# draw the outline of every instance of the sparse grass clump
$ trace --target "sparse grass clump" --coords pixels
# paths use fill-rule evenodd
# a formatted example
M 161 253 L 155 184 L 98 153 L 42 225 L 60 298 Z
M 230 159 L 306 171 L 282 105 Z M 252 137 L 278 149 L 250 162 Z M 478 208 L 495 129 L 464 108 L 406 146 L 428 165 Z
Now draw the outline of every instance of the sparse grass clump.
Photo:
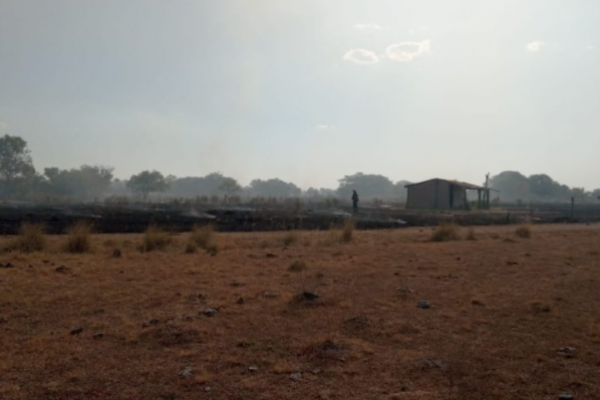
M 299 236 L 297 232 L 293 231 L 288 231 L 282 238 L 282 242 L 285 247 L 291 246 L 297 243 L 299 239 Z
M 194 242 L 190 241 L 189 241 L 186 246 L 185 251 L 186 254 L 193 254 L 197 252 L 198 248 L 198 247 Z
M 167 232 L 157 227 L 158 226 L 151 225 L 144 233 L 143 242 L 141 248 L 141 252 L 149 252 L 159 250 L 163 250 L 167 247 L 172 243 L 172 236 Z
M 288 268 L 288 271 L 297 273 L 305 271 L 307 268 L 306 262 L 302 259 L 298 259 L 294 261 L 293 261 Z
M 518 237 L 527 239 L 531 238 L 532 235 L 532 231 L 530 225 L 523 225 L 516 229 L 515 233 Z
M 83 221 L 79 221 L 70 227 L 67 231 L 67 242 L 65 248 L 66 252 L 79 254 L 82 253 L 88 253 L 92 251 L 92 247 L 91 238 L 92 229 L 91 225 L 87 222 Z
M 473 227 L 469 227 L 468 232 L 467 230 L 466 240 L 472 241 L 476 241 L 476 237 L 475 235 L 474 228 Z
M 441 223 L 433 232 L 431 236 L 430 240 L 434 242 L 438 242 L 455 241 L 460 240 L 459 229 L 457 224 L 453 223 Z
M 341 235 L 340 239 L 342 243 L 350 243 L 353 239 L 353 235 L 356 224 L 354 220 L 352 219 L 347 219 L 342 228 Z
M 191 244 L 197 247 L 205 249 L 214 244 L 214 227 L 211 225 L 206 225 L 202 227 L 195 226 L 189 236 L 188 246 Z
M 4 249 L 7 251 L 17 251 L 25 253 L 30 253 L 44 251 L 46 247 L 46 239 L 43 226 L 39 224 L 27 223 L 22 223 L 20 227 L 18 236 Z

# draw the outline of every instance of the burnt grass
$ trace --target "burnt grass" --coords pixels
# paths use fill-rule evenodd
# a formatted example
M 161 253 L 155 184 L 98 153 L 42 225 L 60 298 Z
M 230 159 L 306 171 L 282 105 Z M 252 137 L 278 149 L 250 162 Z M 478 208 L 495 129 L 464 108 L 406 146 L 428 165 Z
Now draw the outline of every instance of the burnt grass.
M 297 244 L 282 246 L 281 233 L 215 233 L 214 240 L 220 251 L 215 257 L 203 252 L 184 254 L 187 234 L 174 235 L 173 244 L 162 252 L 140 253 L 141 234 L 92 234 L 94 253 L 72 254 L 62 251 L 64 236 L 47 236 L 47 250 L 42 253 L 0 253 L 0 264 L 12 267 L 0 269 L 0 398 L 4 400 L 47 399 L 73 400 L 86 399 L 419 399 L 450 400 L 557 399 L 561 392 L 570 392 L 578 399 L 596 399 L 600 390 L 600 225 L 533 225 L 531 239 L 519 239 L 510 227 L 475 227 L 477 241 L 430 242 L 431 228 L 366 231 L 356 230 L 351 245 L 327 240 L 328 232 L 299 231 Z M 291 263 L 301 257 L 310 267 L 300 274 L 287 271 Z M 432 304 L 428 310 L 416 307 L 421 299 Z M 111 257 L 116 246 L 122 251 L 119 258 Z M 58 266 L 68 267 L 69 273 L 56 273 Z

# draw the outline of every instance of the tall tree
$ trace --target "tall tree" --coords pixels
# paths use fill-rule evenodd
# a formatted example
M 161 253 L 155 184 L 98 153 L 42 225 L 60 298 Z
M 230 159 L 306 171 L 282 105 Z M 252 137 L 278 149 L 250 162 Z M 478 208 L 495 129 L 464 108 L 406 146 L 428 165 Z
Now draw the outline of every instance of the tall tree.
M 264 180 L 256 179 L 251 181 L 247 192 L 252 196 L 277 197 L 293 197 L 300 196 L 302 192 L 295 184 L 284 181 L 278 178 Z
M 345 196 L 349 198 L 353 190 L 356 190 L 361 198 L 385 198 L 393 196 L 394 192 L 394 184 L 390 179 L 384 176 L 375 174 L 371 174 L 355 173 L 357 174 L 346 176 L 339 180 L 338 195 Z
M 57 168 L 47 168 L 43 171 L 46 178 L 46 192 L 50 195 L 60 197 L 67 197 L 85 200 L 94 199 L 103 195 L 110 187 L 113 176 L 113 169 L 109 167 L 83 165 L 79 169 L 61 170 Z
M 229 196 L 230 196 L 240 191 L 241 191 L 241 187 L 235 179 L 230 177 L 224 177 L 219 187 L 219 190 L 224 192 Z
M 530 183 L 527 177 L 520 173 L 515 171 L 504 171 L 499 174 L 492 177 L 489 182 L 491 188 L 499 191 L 500 197 L 504 200 L 530 200 Z
M 168 189 L 169 185 L 165 177 L 159 171 L 144 171 L 136 175 L 133 175 L 129 180 L 127 184 L 128 188 L 137 193 L 141 194 L 142 198 L 146 199 L 149 194 L 155 192 L 163 192 Z
M 20 137 L 5 135 L 0 138 L 0 183 L 4 195 L 8 197 L 14 195 L 16 187 L 34 176 L 35 172 L 29 150 L 28 150 L 26 141 Z

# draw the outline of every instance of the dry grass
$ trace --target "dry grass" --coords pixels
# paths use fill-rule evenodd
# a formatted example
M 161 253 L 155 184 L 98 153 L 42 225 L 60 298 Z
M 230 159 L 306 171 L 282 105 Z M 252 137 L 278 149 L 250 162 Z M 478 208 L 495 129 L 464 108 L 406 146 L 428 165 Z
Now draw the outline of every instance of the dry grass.
M 355 229 L 356 224 L 354 220 L 353 219 L 349 219 L 347 220 L 346 220 L 342 228 L 341 235 L 340 239 L 342 243 L 347 243 L 345 244 L 352 242 L 353 238 L 353 234 Z
M 5 251 L 13 251 L 27 253 L 40 252 L 46 250 L 46 238 L 42 224 L 22 223 L 20 227 L 18 236 L 11 241 L 4 247 Z
M 457 224 L 453 223 L 442 223 L 438 225 L 431 235 L 430 240 L 434 242 L 438 242 L 457 241 L 461 239 L 459 232 L 459 228 Z
M 171 245 L 172 241 L 172 236 L 169 232 L 165 231 L 154 225 L 148 227 L 143 236 L 143 241 L 140 250 L 143 252 L 148 252 L 160 250 L 164 250 Z
M 293 261 L 288 268 L 288 271 L 297 273 L 305 271 L 307 268 L 306 262 L 302 259 L 298 259 L 294 261 Z
M 473 241 L 477 240 L 476 237 L 475 232 L 473 227 L 469 227 L 469 228 L 467 231 L 466 240 Z
M 429 231 L 410 228 L 392 231 L 354 231 L 353 246 L 340 244 L 338 230 L 330 247 L 302 246 L 260 248 L 260 242 L 278 243 L 282 233 L 218 233 L 218 240 L 241 244 L 222 249 L 216 258 L 202 252 L 192 257 L 183 254 L 185 241 L 153 254 L 133 251 L 144 235 L 92 235 L 92 244 L 100 249 L 107 238 L 129 250 L 124 258 L 107 258 L 109 249 L 89 255 L 55 253 L 65 238 L 47 235 L 47 252 L 40 254 L 4 253 L 2 263 L 10 262 L 14 268 L 0 268 L 0 399 L 5 400 L 44 399 L 85 400 L 234 398 L 309 399 L 506 400 L 509 396 L 534 400 L 556 399 L 561 391 L 575 391 L 577 399 L 596 399 L 600 390 L 600 375 L 595 373 L 600 355 L 598 320 L 600 313 L 600 258 L 597 253 L 600 240 L 600 225 L 536 225 L 535 240 L 510 243 L 490 238 L 495 234 L 505 235 L 506 227 L 477 227 L 477 242 L 428 243 Z M 315 301 L 296 301 L 303 276 L 306 289 L 321 296 Z M 303 259 L 309 268 L 297 274 L 287 270 L 293 261 Z M 329 237 L 329 232 L 300 232 L 314 243 Z M 575 358 L 567 358 L 556 350 L 568 346 L 578 349 Z M 434 306 L 427 310 L 417 308 L 418 300 L 427 300 Z M 203 310 L 220 307 L 212 318 L 202 314 Z M 178 376 L 188 366 L 193 369 L 189 379 Z M 69 334 L 78 325 L 84 329 L 77 335 Z M 403 246 L 385 246 L 388 239 Z M 0 238 L 1 247 L 13 238 Z M 68 270 L 60 274 L 56 269 L 64 265 Z M 301 381 L 289 376 L 300 372 Z
M 189 236 L 189 244 L 195 245 L 197 248 L 201 248 L 206 250 L 209 246 L 214 245 L 214 227 L 211 225 L 204 225 L 206 226 L 199 227 L 195 226 Z
M 90 223 L 83 221 L 79 221 L 67 229 L 67 241 L 65 245 L 65 251 L 76 254 L 87 253 L 92 252 L 92 243 L 91 239 L 92 233 L 92 227 Z
M 294 245 L 299 242 L 300 238 L 300 235 L 295 231 L 288 231 L 282 236 L 281 240 L 282 244 L 286 247 Z
M 522 225 L 515 230 L 515 233 L 518 237 L 528 239 L 532 237 L 532 229 L 530 225 Z

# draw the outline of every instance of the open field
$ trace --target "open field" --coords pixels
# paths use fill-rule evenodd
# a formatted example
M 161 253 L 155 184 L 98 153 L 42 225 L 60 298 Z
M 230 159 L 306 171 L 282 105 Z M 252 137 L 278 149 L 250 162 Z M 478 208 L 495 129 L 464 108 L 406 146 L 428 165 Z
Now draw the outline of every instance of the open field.
M 51 236 L 45 253 L 0 253 L 0 399 L 96 399 L 171 400 L 194 399 L 478 399 L 558 399 L 560 392 L 570 392 L 578 399 L 600 399 L 600 225 L 533 225 L 531 239 L 515 235 L 516 226 L 475 227 L 475 239 L 436 243 L 429 241 L 432 228 L 367 231 L 355 231 L 351 242 L 342 244 L 340 231 L 248 233 L 217 233 L 213 239 L 217 251 L 185 253 L 188 234 L 177 234 L 166 250 L 141 253 L 142 234 L 93 235 L 93 254 L 71 254 L 62 251 L 65 236 Z M 428 310 L 416 306 L 422 299 L 432 304 Z M 12 238 L 0 238 L 0 246 Z

